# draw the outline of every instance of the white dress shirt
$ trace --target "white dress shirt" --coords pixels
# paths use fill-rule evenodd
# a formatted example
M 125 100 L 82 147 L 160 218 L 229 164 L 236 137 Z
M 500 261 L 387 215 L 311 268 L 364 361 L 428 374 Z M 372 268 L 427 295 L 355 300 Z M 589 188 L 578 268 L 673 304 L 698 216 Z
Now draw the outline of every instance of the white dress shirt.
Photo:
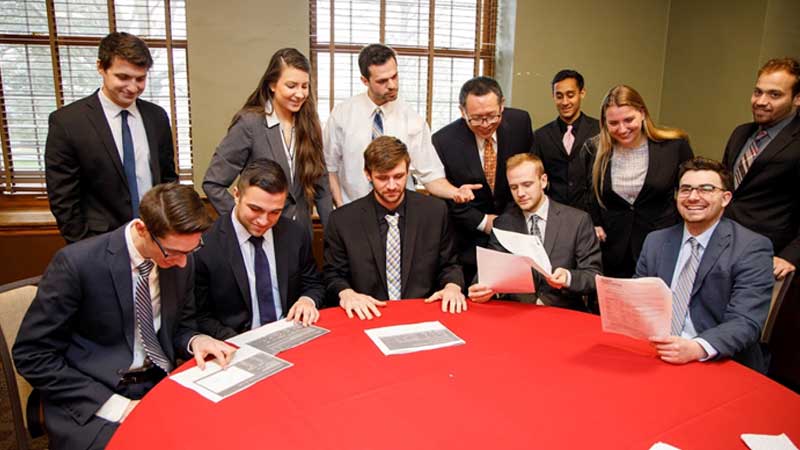
M 332 111 L 323 133 L 325 159 L 328 171 L 337 173 L 342 191 L 343 203 L 348 203 L 366 195 L 371 191 L 371 187 L 364 173 L 364 162 L 363 153 L 372 139 L 372 130 L 371 125 L 376 106 L 366 93 L 350 98 L 339 104 Z M 418 178 L 423 185 L 445 177 L 444 168 L 432 144 L 430 130 L 424 119 L 400 98 L 380 106 L 383 116 L 384 135 L 396 137 L 407 146 L 411 161 L 410 168 L 411 174 Z
M 134 146 L 135 166 L 139 199 L 153 186 L 152 175 L 150 167 L 150 149 L 142 117 L 135 102 L 127 108 L 123 108 L 112 101 L 99 89 L 98 94 L 101 105 L 119 154 L 120 162 L 124 164 L 122 132 L 121 110 L 126 109 L 129 113 L 127 120 Z
M 692 339 L 696 341 L 701 345 L 708 355 L 703 361 L 714 358 L 719 352 L 709 343 L 705 339 L 697 337 L 698 334 L 694 326 L 691 317 L 690 310 L 687 306 L 687 311 L 683 329 L 680 336 L 687 339 Z M 691 255 L 691 245 L 688 240 L 692 237 L 685 225 L 682 237 L 682 244 L 674 270 L 670 289 L 674 292 L 678 278 L 683 267 Z M 718 220 L 714 225 L 699 235 L 694 237 L 699 244 L 699 257 L 701 262 L 705 250 L 719 222 Z
M 260 311 L 257 294 L 254 262 L 255 250 L 254 244 L 249 241 L 251 235 L 244 226 L 240 223 L 236 217 L 237 205 L 231 213 L 231 218 L 244 263 L 248 278 L 251 299 L 252 318 L 251 329 L 265 324 L 260 324 Z M 269 261 L 273 300 L 275 306 L 276 318 L 281 319 L 283 316 L 280 293 L 276 268 L 276 262 L 273 229 L 269 229 L 263 236 L 262 247 Z

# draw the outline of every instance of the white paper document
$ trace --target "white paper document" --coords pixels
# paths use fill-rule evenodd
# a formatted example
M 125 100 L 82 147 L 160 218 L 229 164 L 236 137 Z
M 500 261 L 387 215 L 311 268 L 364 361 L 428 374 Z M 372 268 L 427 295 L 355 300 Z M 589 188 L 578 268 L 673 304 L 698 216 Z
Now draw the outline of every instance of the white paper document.
M 779 435 L 741 434 L 741 438 L 751 450 L 799 450 L 785 433 Z
M 673 446 L 666 443 L 661 442 L 657 442 L 657 443 L 652 446 L 651 446 L 649 450 L 681 450 L 678 448 Z
M 552 274 L 552 266 L 542 242 L 534 236 L 522 233 L 518 233 L 495 228 L 493 228 L 492 232 L 504 248 L 514 255 L 524 256 L 531 259 L 531 266 L 546 277 L 550 278 Z
M 507 294 L 535 293 L 535 287 L 531 270 L 530 259 L 525 257 L 476 246 L 476 253 L 478 277 L 479 283 L 488 286 L 496 293 Z
M 365 330 L 365 332 L 380 350 L 386 355 L 394 355 L 434 349 L 465 344 L 465 341 L 458 337 L 438 321 L 432 321 L 412 324 L 392 326 Z
M 669 336 L 671 328 L 672 306 L 672 292 L 662 279 L 655 277 L 628 279 L 613 278 L 596 275 L 595 279 L 603 331 L 622 334 L 638 339 L 647 339 L 652 336 Z
M 243 390 L 264 379 L 292 366 L 293 364 L 252 347 L 244 345 L 237 350 L 227 368 L 223 371 L 221 366 L 214 361 L 207 362 L 205 370 L 195 367 L 171 376 L 170 379 L 187 388 L 196 392 L 215 403 Z
M 306 343 L 329 332 L 329 330 L 312 325 L 306 326 L 290 321 L 282 320 L 278 320 L 241 334 L 227 340 L 238 346 L 248 345 L 270 354 L 275 355 L 281 352 Z

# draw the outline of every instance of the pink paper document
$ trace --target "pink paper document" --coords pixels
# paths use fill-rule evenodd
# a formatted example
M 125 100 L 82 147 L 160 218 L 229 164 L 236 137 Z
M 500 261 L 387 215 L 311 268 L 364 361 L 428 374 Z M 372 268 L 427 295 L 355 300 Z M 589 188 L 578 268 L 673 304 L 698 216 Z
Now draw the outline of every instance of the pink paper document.
M 670 325 L 672 314 L 672 292 L 662 279 L 654 277 L 631 279 L 610 278 L 598 275 L 595 277 L 603 331 L 622 334 L 638 339 L 647 339 L 652 336 L 668 336 L 670 332 Z
M 490 287 L 497 293 L 535 293 L 535 288 L 531 268 L 532 261 L 528 258 L 503 252 L 477 247 L 476 252 L 479 283 Z

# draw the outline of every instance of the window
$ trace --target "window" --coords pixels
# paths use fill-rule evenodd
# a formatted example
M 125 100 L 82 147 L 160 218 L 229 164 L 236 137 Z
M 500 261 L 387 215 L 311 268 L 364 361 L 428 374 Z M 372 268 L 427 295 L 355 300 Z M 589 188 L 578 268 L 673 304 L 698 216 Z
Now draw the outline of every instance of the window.
M 400 93 L 403 99 L 424 116 L 434 131 L 460 116 L 458 108 L 458 94 L 463 83 L 474 76 L 481 75 L 493 76 L 494 71 L 497 0 L 310 0 L 311 22 L 311 62 L 316 69 L 317 81 L 316 86 L 320 117 L 324 124 L 335 104 L 366 89 L 361 82 L 357 61 L 359 49 L 368 44 L 378 42 L 391 46 L 398 54 Z
M 176 167 L 182 181 L 191 182 L 192 163 L 188 80 L 185 0 L 0 0 L 3 12 L 0 22 L 0 140 L 2 144 L 2 159 L 0 163 L 0 195 L 45 193 L 44 168 L 44 151 L 48 127 L 48 116 L 53 110 L 93 93 L 103 83 L 96 70 L 97 48 L 101 39 L 111 31 L 125 31 L 140 37 L 148 44 L 154 60 L 142 98 L 157 104 L 166 110 L 171 121 L 176 152 Z

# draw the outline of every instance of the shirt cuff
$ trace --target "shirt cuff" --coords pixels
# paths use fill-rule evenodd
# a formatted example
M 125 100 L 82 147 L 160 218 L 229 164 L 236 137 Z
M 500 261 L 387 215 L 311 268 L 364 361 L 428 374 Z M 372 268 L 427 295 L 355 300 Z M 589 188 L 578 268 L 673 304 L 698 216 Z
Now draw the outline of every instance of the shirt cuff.
M 700 359 L 701 362 L 712 360 L 718 355 L 718 351 L 709 343 L 705 339 L 699 337 L 692 339 L 695 341 L 704 349 L 707 354 L 705 358 Z
M 101 407 L 95 414 L 96 416 L 111 422 L 118 423 L 120 422 L 125 411 L 131 402 L 131 400 L 117 394 L 113 394 Z
M 483 218 L 477 227 L 477 230 L 483 233 L 488 219 L 488 216 L 484 214 Z
M 567 278 L 565 283 L 564 288 L 568 288 L 571 286 L 572 276 L 571 271 L 569 270 L 567 270 Z

